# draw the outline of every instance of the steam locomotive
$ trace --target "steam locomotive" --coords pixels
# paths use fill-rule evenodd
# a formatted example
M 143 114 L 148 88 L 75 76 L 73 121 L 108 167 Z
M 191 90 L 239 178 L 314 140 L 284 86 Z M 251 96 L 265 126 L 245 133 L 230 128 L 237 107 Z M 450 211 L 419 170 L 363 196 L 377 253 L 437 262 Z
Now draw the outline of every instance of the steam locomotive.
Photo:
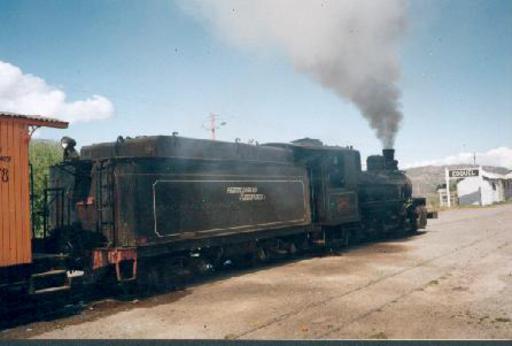
M 393 149 L 385 149 L 382 154 L 367 157 L 367 171 L 362 171 L 359 152 L 351 147 L 328 146 L 317 140 L 307 138 L 288 143 L 273 143 L 254 145 L 186 138 L 177 136 L 150 136 L 131 138 L 119 138 L 114 142 L 83 146 L 79 156 L 74 149 L 74 140 L 64 140 L 65 160 L 51 168 L 48 193 L 53 196 L 47 208 L 48 236 L 45 240 L 45 251 L 69 255 L 68 269 L 82 271 L 84 282 L 99 283 L 108 281 L 125 284 L 132 282 L 147 288 L 171 282 L 180 276 L 221 266 L 227 262 L 264 261 L 273 258 L 311 249 L 334 248 L 394 234 L 412 233 L 426 226 L 425 198 L 412 198 L 411 181 L 398 168 Z

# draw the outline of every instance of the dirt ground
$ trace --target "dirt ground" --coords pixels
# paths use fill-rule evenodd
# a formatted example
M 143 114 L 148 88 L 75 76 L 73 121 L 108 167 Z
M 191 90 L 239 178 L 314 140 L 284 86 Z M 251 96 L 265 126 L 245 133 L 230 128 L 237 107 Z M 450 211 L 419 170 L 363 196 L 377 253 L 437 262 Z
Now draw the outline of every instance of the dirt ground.
M 512 204 L 489 208 L 453 210 L 441 213 L 439 219 L 431 220 L 426 232 L 410 238 L 371 244 L 349 250 L 337 255 L 301 259 L 250 271 L 231 273 L 190 287 L 184 290 L 128 302 L 106 301 L 93 303 L 78 315 L 45 322 L 39 322 L 0 332 L 0 338 L 28 337 L 49 338 L 238 338 L 246 339 L 359 338 L 451 338 L 461 339 L 488 338 L 512 338 Z

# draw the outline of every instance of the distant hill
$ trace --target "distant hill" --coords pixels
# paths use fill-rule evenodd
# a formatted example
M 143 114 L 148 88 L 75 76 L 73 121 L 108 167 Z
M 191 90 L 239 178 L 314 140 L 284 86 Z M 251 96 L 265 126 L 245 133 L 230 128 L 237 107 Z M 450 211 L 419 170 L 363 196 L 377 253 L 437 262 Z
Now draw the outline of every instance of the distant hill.
M 413 186 L 413 195 L 427 197 L 430 203 L 436 205 L 438 197 L 436 190 L 437 186 L 445 182 L 445 167 L 454 169 L 457 168 L 476 168 L 479 166 L 469 165 L 448 165 L 446 166 L 427 166 L 410 168 L 406 170 L 407 176 L 411 179 Z M 512 171 L 504 167 L 482 166 L 485 171 L 500 174 L 506 174 Z

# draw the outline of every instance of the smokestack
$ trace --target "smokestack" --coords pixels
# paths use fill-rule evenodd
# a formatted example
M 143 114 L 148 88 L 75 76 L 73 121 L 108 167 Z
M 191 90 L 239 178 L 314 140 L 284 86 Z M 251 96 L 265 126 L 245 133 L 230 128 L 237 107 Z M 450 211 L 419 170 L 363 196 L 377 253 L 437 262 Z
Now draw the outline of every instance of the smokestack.
M 383 149 L 382 152 L 384 159 L 384 164 L 387 169 L 396 170 L 398 169 L 398 161 L 394 159 L 395 150 L 393 149 Z
M 395 150 L 393 149 L 383 149 L 382 151 L 383 157 L 384 155 L 385 160 L 389 162 L 394 161 L 394 156 Z

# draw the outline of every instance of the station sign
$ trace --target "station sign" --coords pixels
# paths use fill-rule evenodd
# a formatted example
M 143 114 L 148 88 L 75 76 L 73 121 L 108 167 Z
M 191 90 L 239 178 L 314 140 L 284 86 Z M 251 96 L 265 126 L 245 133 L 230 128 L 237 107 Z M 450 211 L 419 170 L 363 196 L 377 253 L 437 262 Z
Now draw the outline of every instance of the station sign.
M 459 178 L 474 177 L 479 176 L 479 169 L 454 169 L 448 171 L 450 179 L 451 178 Z

